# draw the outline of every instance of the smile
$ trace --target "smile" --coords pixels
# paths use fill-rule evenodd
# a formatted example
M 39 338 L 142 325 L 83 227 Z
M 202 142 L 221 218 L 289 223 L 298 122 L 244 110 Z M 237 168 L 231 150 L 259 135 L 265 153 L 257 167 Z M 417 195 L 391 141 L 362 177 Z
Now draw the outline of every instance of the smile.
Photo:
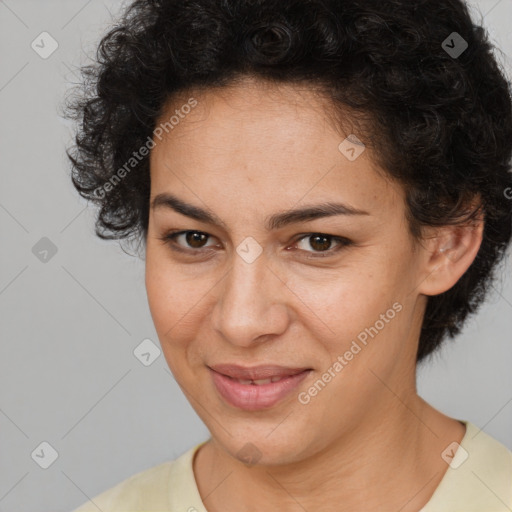
M 247 368 L 231 365 L 209 367 L 214 386 L 220 397 L 231 406 L 248 411 L 253 411 L 271 408 L 294 392 L 312 370 L 308 368 L 290 368 L 270 366 Z

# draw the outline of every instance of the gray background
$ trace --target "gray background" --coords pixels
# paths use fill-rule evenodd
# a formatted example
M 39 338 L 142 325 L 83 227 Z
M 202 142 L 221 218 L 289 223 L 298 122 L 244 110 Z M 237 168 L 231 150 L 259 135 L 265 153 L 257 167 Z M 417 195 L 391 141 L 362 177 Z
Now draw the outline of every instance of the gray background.
M 58 107 L 71 84 L 78 81 L 77 66 L 83 65 L 122 4 L 114 1 L 0 0 L 0 147 L 1 157 L 0 222 L 2 239 L 0 286 L 1 330 L 0 393 L 0 512 L 69 511 L 93 496 L 137 472 L 177 456 L 209 435 L 169 373 L 162 355 L 146 368 L 132 352 L 146 337 L 159 344 L 147 304 L 144 283 L 144 261 L 124 254 L 116 242 L 103 242 L 93 235 L 94 211 L 72 189 L 64 149 L 69 143 L 73 128 L 58 115 Z M 500 282 L 479 314 L 467 325 L 464 333 L 451 343 L 427 366 L 420 368 L 417 381 L 421 396 L 445 413 L 471 421 L 512 449 L 512 342 L 512 300 L 511 259 L 509 255 Z M 482 15 L 496 45 L 505 53 L 498 58 L 511 76 L 512 34 L 506 21 L 512 19 L 512 0 L 482 0 L 472 4 Z M 48 59 L 42 59 L 30 45 L 43 31 L 50 33 L 60 46 Z M 45 236 L 58 248 L 44 263 L 31 250 Z M 35 450 L 45 440 L 58 452 L 58 459 L 46 470 L 37 465 L 49 459 L 49 449 Z

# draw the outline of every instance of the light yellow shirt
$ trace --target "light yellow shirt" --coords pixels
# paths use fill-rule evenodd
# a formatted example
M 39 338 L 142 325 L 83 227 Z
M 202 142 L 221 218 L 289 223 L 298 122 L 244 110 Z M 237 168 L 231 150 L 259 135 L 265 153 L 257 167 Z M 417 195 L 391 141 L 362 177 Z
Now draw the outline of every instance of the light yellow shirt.
M 439 485 L 429 501 L 419 512 L 512 512 L 512 453 L 505 446 L 476 427 L 470 422 L 461 420 L 466 426 L 466 433 L 460 444 L 446 450 L 443 457 L 449 466 Z M 199 443 L 175 460 L 158 465 L 134 475 L 89 501 L 72 512 L 153 512 L 207 512 L 199 494 L 193 471 L 193 456 L 203 443 Z

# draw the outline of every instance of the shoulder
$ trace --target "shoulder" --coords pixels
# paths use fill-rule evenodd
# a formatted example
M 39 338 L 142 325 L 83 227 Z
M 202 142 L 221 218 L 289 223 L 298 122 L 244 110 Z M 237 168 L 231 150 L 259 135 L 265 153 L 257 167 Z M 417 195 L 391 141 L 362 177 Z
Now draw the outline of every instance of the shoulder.
M 171 501 L 175 492 L 184 494 L 195 491 L 195 483 L 192 466 L 192 459 L 200 445 L 196 445 L 178 458 L 174 460 L 165 462 L 137 473 L 91 499 L 72 512 L 115 512 L 164 512 L 171 511 Z
M 500 488 L 509 494 L 503 497 L 509 500 L 512 499 L 512 452 L 505 446 L 497 440 L 470 422 L 466 422 L 467 430 L 466 435 L 461 445 L 465 451 L 464 456 L 467 460 L 469 468 L 475 476 L 491 481 Z
M 468 432 L 471 437 L 467 443 L 468 461 L 470 456 L 474 459 L 472 464 L 469 465 L 473 476 L 474 485 L 478 483 L 482 489 L 486 489 L 488 495 L 494 494 L 502 503 L 507 505 L 507 510 L 512 509 L 512 452 L 505 446 L 497 440 L 484 432 L 473 424 L 469 424 L 468 428 Z
M 428 504 L 421 512 L 447 512 L 455 510 L 463 510 L 467 512 L 502 512 L 512 510 L 512 452 L 504 445 L 469 421 L 463 421 L 466 425 L 466 433 L 461 443 L 448 453 L 443 453 L 445 460 L 449 465 L 445 475 Z
M 170 483 L 170 477 L 175 461 L 169 461 L 140 472 L 135 474 L 93 498 L 72 512 L 97 512 L 101 510 L 105 512 L 125 512 L 139 510 L 143 509 L 140 507 L 156 506 L 163 507 L 167 506 L 165 501 Z M 147 503 L 149 499 L 151 503 Z

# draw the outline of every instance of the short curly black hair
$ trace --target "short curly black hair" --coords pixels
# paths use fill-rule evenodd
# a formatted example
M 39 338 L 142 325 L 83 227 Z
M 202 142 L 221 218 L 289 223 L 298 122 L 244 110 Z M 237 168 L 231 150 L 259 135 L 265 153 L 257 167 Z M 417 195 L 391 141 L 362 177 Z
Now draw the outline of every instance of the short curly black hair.
M 125 10 L 118 21 L 101 40 L 93 64 L 82 67 L 82 81 L 66 103 L 65 116 L 79 122 L 74 144 L 67 152 L 72 165 L 72 181 L 81 196 L 100 205 L 95 232 L 104 239 L 147 240 L 150 189 L 149 156 L 139 158 L 135 167 L 105 193 L 105 185 L 149 139 L 168 102 L 179 92 L 231 85 L 239 78 L 250 77 L 274 83 L 302 83 L 321 90 L 334 106 L 367 120 L 365 134 L 358 133 L 385 172 L 404 186 L 411 235 L 420 240 L 423 226 L 457 225 L 475 217 L 478 207 L 484 212 L 485 224 L 482 245 L 472 265 L 450 290 L 428 299 L 417 354 L 417 362 L 434 352 L 448 334 L 452 338 L 460 331 L 467 316 L 477 310 L 489 288 L 512 236 L 512 177 L 510 167 L 512 144 L 512 111 L 511 90 L 483 27 L 473 22 L 465 2 L 459 0 L 134 0 Z

